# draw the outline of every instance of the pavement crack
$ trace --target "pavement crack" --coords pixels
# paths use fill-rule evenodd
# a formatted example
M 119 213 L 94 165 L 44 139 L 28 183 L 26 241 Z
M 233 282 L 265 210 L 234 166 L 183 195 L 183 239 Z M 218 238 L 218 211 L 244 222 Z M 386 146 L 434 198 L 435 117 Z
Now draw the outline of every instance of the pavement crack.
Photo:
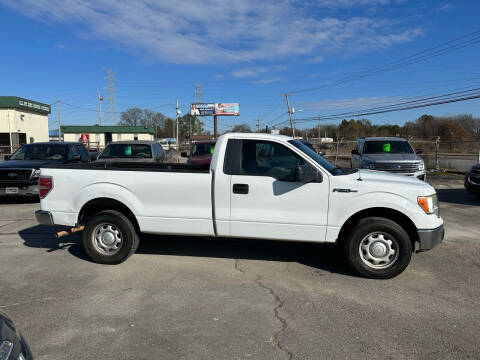
M 245 274 L 245 271 L 239 267 L 239 259 L 235 259 L 234 267 L 235 269 L 236 270 L 242 273 L 243 274 Z
M 261 282 L 260 277 L 257 277 L 257 284 L 262 288 L 268 291 L 272 296 L 277 304 L 273 310 L 275 317 L 281 324 L 281 328 L 273 333 L 271 340 L 272 344 L 287 355 L 287 359 L 290 360 L 293 358 L 293 353 L 288 350 L 288 348 L 281 344 L 278 339 L 281 334 L 287 330 L 288 324 L 286 319 L 279 315 L 279 311 L 284 305 L 284 303 L 279 296 L 273 289 L 267 286 Z

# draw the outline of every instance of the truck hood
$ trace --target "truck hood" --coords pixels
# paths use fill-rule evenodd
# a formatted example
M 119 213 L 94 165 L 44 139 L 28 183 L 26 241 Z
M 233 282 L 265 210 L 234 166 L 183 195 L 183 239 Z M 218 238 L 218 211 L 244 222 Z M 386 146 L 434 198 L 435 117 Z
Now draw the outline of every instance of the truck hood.
M 338 184 L 335 182 L 333 187 L 346 187 L 348 182 L 348 188 L 358 190 L 359 193 L 378 192 L 384 192 L 393 193 L 402 196 L 411 200 L 416 198 L 418 196 L 426 196 L 435 194 L 435 189 L 427 183 L 414 177 L 394 174 L 384 172 L 361 169 L 357 172 L 346 176 L 337 176 L 333 178 L 336 180 L 340 180 Z
M 8 160 L 0 163 L 0 169 L 7 169 L 30 168 L 34 169 L 33 168 L 37 169 L 45 165 L 62 163 L 63 162 L 52 160 Z
M 383 153 L 379 154 L 363 154 L 362 157 L 363 160 L 371 162 L 405 162 L 422 161 L 422 159 L 415 154 L 401 153 Z

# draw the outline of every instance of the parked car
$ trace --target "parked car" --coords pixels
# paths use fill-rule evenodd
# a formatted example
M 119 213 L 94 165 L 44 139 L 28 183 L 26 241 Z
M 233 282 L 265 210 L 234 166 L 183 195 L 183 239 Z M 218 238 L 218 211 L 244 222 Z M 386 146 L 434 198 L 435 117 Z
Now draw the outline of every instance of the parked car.
M 187 164 L 205 166 L 209 166 L 213 155 L 216 142 L 216 140 L 204 140 L 200 141 L 193 142 L 189 156 L 187 152 L 182 152 L 181 155 L 183 157 L 188 157 Z
M 61 164 L 77 162 L 90 162 L 90 157 L 88 151 L 83 144 L 76 142 L 40 142 L 38 143 L 26 144 L 22 146 L 10 156 L 5 156 L 5 161 L 0 163 L 0 196 L 5 195 L 37 195 L 39 191 L 38 188 L 38 178 L 41 166 L 49 164 Z
M 472 194 L 480 195 L 480 163 L 475 165 L 474 165 L 466 172 L 464 180 L 464 185 L 467 191 Z
M 426 173 L 424 160 L 416 154 L 422 154 L 422 149 L 414 150 L 409 142 L 405 139 L 397 137 L 370 137 L 368 138 L 360 138 L 352 152 L 351 167 L 367 169 L 379 171 L 384 171 L 414 177 L 425 181 L 426 177 Z
M 137 249 L 140 233 L 286 240 L 341 244 L 352 268 L 362 275 L 374 278 L 388 278 L 398 275 L 408 266 L 417 242 L 419 251 L 429 250 L 441 242 L 444 235 L 443 221 L 439 214 L 437 197 L 434 187 L 414 179 L 376 171 L 338 168 L 297 140 L 287 136 L 264 134 L 241 134 L 231 133 L 221 136 L 217 141 L 209 169 L 185 164 L 169 164 L 163 163 L 145 167 L 132 163 L 129 168 L 112 166 L 96 168 L 92 165 L 51 166 L 40 169 L 41 209 L 35 213 L 39 223 L 49 225 L 56 224 L 80 228 L 84 225 L 83 242 L 87 254 L 97 263 L 114 264 L 123 262 Z
M 165 153 L 160 143 L 153 141 L 134 140 L 136 141 L 123 141 L 113 142 L 107 145 L 103 151 L 97 157 L 96 163 L 107 162 L 150 162 L 155 163 L 162 162 L 165 157 Z
M 33 356 L 27 343 L 23 337 L 18 331 L 15 326 L 12 320 L 4 313 L 0 312 L 0 360 L 33 360 Z

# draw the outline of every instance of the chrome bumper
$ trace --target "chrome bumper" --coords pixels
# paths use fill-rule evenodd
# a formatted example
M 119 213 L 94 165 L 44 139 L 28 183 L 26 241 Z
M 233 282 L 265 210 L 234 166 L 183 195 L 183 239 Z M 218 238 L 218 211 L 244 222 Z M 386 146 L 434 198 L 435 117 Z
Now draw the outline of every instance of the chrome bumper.
M 51 213 L 47 211 L 37 210 L 35 213 L 36 218 L 39 224 L 46 225 L 54 225 L 53 219 Z
M 431 249 L 441 243 L 444 238 L 445 231 L 443 225 L 442 225 L 434 229 L 422 230 L 417 231 L 420 243 L 420 247 L 419 251 L 426 251 Z
M 0 196 L 25 196 L 38 195 L 39 193 L 38 185 L 30 185 L 30 186 L 23 188 L 18 188 L 18 192 L 16 193 L 6 193 L 6 188 L 1 186 L 0 191 Z M 12 186 L 15 187 L 17 186 Z

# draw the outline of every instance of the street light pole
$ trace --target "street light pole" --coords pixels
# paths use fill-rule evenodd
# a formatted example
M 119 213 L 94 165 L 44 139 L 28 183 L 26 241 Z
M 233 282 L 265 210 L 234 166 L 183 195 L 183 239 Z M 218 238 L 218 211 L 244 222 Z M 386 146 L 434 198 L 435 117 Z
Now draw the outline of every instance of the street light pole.
M 286 101 L 288 114 L 289 114 L 290 125 L 292 130 L 292 134 L 295 139 L 295 130 L 293 121 L 292 116 L 292 110 L 289 103 L 289 94 L 287 93 L 285 94 L 284 94 Z

